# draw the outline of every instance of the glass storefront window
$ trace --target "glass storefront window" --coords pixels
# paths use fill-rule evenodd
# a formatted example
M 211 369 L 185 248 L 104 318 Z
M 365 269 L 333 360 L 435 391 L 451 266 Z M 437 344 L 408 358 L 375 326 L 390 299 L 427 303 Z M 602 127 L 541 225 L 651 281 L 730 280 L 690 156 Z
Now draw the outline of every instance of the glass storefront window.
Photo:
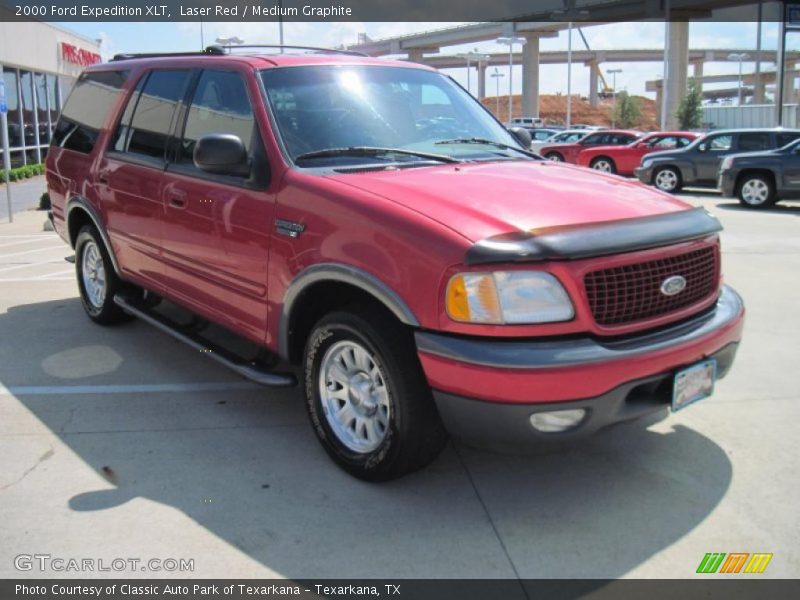
M 22 110 L 23 120 L 24 142 L 26 147 L 36 145 L 34 122 L 33 79 L 31 71 L 20 71 L 20 89 L 22 100 Z
M 4 68 L 3 70 L 8 108 L 8 112 L 7 116 L 9 132 L 9 143 L 11 148 L 22 146 L 21 123 L 21 114 L 19 109 L 18 96 L 18 84 L 17 71 L 14 69 Z
M 59 96 L 58 81 L 57 77 L 51 73 L 46 75 L 48 98 L 48 103 L 50 114 L 50 119 L 51 133 L 54 129 L 59 115 L 61 105 Z
M 45 74 L 41 73 L 35 73 L 34 76 L 39 130 L 39 144 L 44 145 L 48 143 L 50 139 L 49 115 L 48 104 L 48 95 Z

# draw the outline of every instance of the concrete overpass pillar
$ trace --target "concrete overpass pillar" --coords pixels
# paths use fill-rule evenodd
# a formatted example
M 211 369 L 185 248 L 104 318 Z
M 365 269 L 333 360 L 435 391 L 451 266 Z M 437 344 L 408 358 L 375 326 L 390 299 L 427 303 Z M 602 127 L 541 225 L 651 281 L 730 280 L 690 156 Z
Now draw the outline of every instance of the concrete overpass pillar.
M 408 61 L 414 62 L 421 63 L 423 58 L 423 49 L 417 48 L 408 50 Z
M 663 105 L 663 82 L 657 80 L 656 85 L 656 96 L 655 100 L 656 116 L 656 123 L 661 123 L 661 116 Z
M 784 91 L 783 100 L 784 104 L 792 104 L 797 103 L 797 96 L 794 84 L 796 75 L 795 70 L 796 64 L 796 60 L 790 60 L 785 62 Z
M 487 63 L 481 61 L 478 65 L 478 99 L 481 100 L 486 97 L 486 77 Z
M 753 104 L 764 104 L 765 100 L 765 85 L 763 79 L 763 73 L 758 82 L 754 83 L 754 89 Z
M 666 110 L 666 126 L 668 130 L 678 128 L 678 122 L 675 116 L 681 101 L 685 96 L 687 92 L 689 22 L 670 21 L 667 26 L 667 33 L 669 44 L 667 59 L 667 80 L 664 87 Z
M 592 60 L 584 64 L 589 67 L 590 72 L 589 93 L 589 98 L 591 107 L 597 107 L 599 103 L 598 84 L 599 67 L 596 60 Z
M 693 76 L 700 84 L 700 78 L 702 78 L 704 74 L 704 60 L 696 60 L 692 62 L 693 70 Z
M 527 41 L 522 48 L 522 53 L 523 57 L 522 64 L 522 115 L 527 116 L 538 117 L 540 109 L 539 96 L 539 36 L 529 34 L 525 36 Z

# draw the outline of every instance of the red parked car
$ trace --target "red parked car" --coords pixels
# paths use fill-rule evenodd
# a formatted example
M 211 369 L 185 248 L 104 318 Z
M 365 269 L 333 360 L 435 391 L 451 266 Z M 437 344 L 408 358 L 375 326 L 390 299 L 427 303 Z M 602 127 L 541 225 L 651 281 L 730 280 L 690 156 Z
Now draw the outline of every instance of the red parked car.
M 639 139 L 643 134 L 637 131 L 625 130 L 602 130 L 590 134 L 575 143 L 550 145 L 541 147 L 537 153 L 549 160 L 557 162 L 566 162 L 575 164 L 579 153 L 590 147 L 599 146 L 618 146 L 627 145 Z
M 600 171 L 629 176 L 633 175 L 634 169 L 639 166 L 642 157 L 648 153 L 667 150 L 679 149 L 688 145 L 702 134 L 691 132 L 659 132 L 650 134 L 629 144 L 622 146 L 597 146 L 585 149 L 578 154 L 576 162 L 579 166 L 589 167 Z
M 314 433 L 333 460 L 354 476 L 373 481 L 398 477 L 426 465 L 440 453 L 449 434 L 480 444 L 513 445 L 573 439 L 638 416 L 661 417 L 707 396 L 731 366 L 742 333 L 744 307 L 739 295 L 721 281 L 719 222 L 707 212 L 652 189 L 608 175 L 546 161 L 525 149 L 531 140 L 507 130 L 465 90 L 432 68 L 329 51 L 267 48 L 233 56 L 216 47 L 191 56 L 119 56 L 110 63 L 91 67 L 78 79 L 60 117 L 46 162 L 54 228 L 75 250 L 77 286 L 89 319 L 105 326 L 138 317 L 253 380 L 272 387 L 301 384 Z M 221 344 L 212 327 L 225 327 L 255 347 L 251 355 Z

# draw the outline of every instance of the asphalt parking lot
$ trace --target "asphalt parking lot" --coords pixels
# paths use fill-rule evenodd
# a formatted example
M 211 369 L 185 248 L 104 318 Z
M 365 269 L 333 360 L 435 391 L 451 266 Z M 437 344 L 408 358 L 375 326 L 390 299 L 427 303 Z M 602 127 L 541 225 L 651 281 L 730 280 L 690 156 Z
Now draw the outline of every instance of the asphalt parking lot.
M 62 260 L 71 252 L 54 233 L 42 233 L 43 212 L 18 213 L 13 224 L 0 224 L 0 466 L 0 577 L 158 576 L 225 577 L 542 578 L 692 577 L 706 552 L 767 552 L 775 555 L 762 577 L 789 578 L 800 576 L 800 513 L 796 510 L 800 487 L 800 380 L 797 375 L 800 355 L 800 204 L 781 205 L 767 212 L 750 211 L 708 192 L 681 196 L 714 212 L 723 222 L 724 280 L 741 291 L 748 309 L 745 337 L 731 375 L 719 383 L 715 395 L 647 429 L 635 424 L 614 429 L 574 448 L 530 456 L 496 455 L 453 445 L 427 470 L 390 484 L 370 485 L 347 476 L 331 463 L 310 430 L 299 391 L 257 388 L 140 321 L 108 329 L 91 324 L 81 310 L 71 265 Z M 20 553 L 82 558 L 194 559 L 194 572 L 142 572 L 82 573 L 15 569 L 14 560 Z

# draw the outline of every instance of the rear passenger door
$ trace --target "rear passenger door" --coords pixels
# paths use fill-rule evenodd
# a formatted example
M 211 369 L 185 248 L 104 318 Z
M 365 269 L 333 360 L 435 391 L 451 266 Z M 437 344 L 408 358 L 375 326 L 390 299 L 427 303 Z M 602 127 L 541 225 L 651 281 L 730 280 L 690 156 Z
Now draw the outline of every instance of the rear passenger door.
M 176 140 L 164 178 L 162 193 L 164 211 L 163 242 L 169 294 L 185 305 L 215 321 L 262 341 L 266 325 L 267 264 L 274 198 L 267 195 L 269 172 L 261 136 L 254 117 L 253 102 L 258 96 L 255 88 L 249 89 L 245 74 L 235 70 L 208 69 L 198 72 L 179 119 Z M 198 139 L 210 133 L 228 133 L 236 135 L 244 142 L 251 160 L 251 173 L 246 177 L 212 174 L 202 171 L 193 163 L 193 152 Z
M 166 166 L 166 149 L 175 120 L 179 103 L 186 92 L 191 73 L 189 69 L 163 69 L 146 72 L 137 83 L 117 124 L 97 169 L 98 192 L 107 211 L 109 233 L 116 250 L 121 269 L 127 277 L 159 293 L 163 291 L 165 271 L 162 260 L 162 224 L 163 212 L 162 195 L 163 173 Z

